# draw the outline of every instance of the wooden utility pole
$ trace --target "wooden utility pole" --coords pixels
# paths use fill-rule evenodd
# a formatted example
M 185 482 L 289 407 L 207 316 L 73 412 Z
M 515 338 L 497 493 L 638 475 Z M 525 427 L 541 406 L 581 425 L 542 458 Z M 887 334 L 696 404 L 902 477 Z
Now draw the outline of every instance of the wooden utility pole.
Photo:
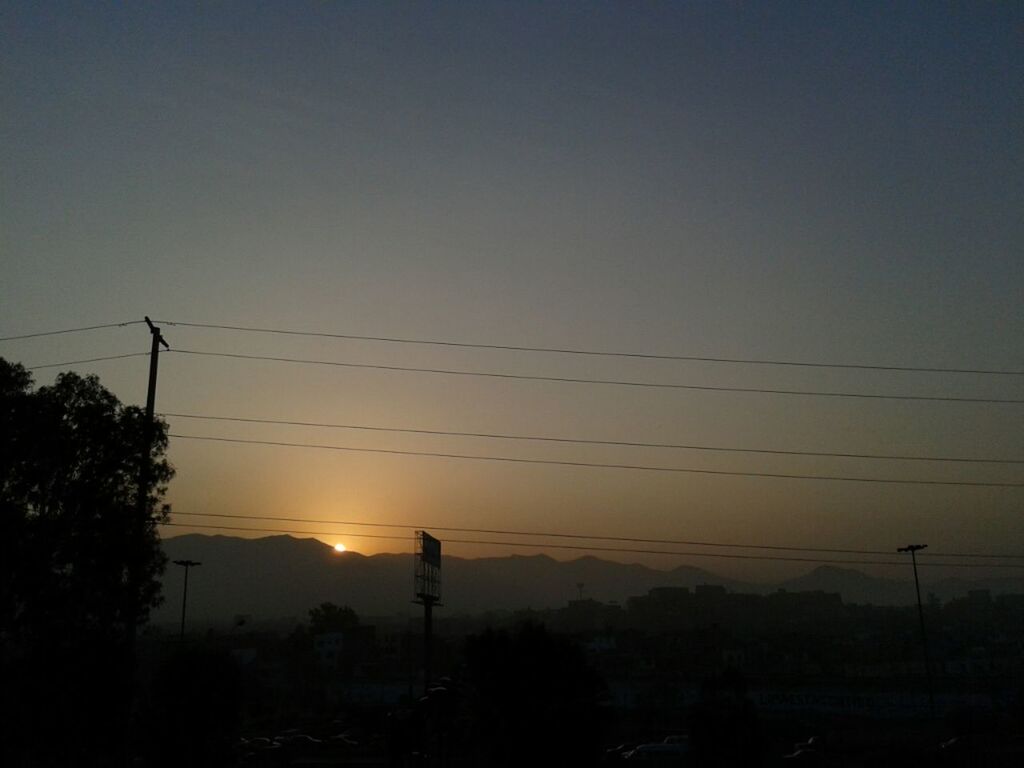
M 128 560 L 129 594 L 127 625 L 130 664 L 134 656 L 137 616 L 134 593 L 141 584 L 141 563 L 147 516 L 149 492 L 152 479 L 152 465 L 151 456 L 155 428 L 154 415 L 160 345 L 170 349 L 157 326 L 146 315 L 145 319 L 151 334 L 151 348 L 146 407 L 140 447 L 139 477 L 134 514 L 129 523 L 130 534 Z
M 138 493 L 136 501 L 136 510 L 140 520 L 145 514 L 151 478 L 151 463 L 150 458 L 154 433 L 154 415 L 160 345 L 170 348 L 158 327 L 154 326 L 147 315 L 145 319 L 151 334 L 151 342 L 150 363 L 145 418 L 143 425 L 143 431 Z
M 134 695 L 138 615 L 137 595 L 142 581 L 142 562 L 149 493 L 152 477 L 151 457 L 154 433 L 154 420 L 156 389 L 160 346 L 170 349 L 157 326 L 146 315 L 145 320 L 151 334 L 151 346 L 146 407 L 139 450 L 139 464 L 138 485 L 135 503 L 130 519 L 126 521 L 128 536 L 128 544 L 126 556 L 127 596 L 124 619 L 125 642 L 123 692 L 123 723 L 126 733 L 122 755 L 124 766 L 130 766 L 132 762 L 129 745 Z

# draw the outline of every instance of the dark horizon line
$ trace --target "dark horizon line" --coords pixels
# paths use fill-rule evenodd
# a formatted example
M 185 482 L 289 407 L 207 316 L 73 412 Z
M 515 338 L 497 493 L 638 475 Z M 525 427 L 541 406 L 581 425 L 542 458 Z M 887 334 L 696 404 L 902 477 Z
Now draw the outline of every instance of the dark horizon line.
M 852 560 L 764 555 L 709 553 L 617 548 L 588 547 L 542 543 L 486 541 L 446 539 L 446 543 L 518 547 L 536 549 L 560 549 L 589 552 L 602 552 L 626 554 L 666 555 L 676 557 L 711 557 L 720 559 L 810 563 L 816 563 L 819 567 L 832 566 L 875 566 L 906 567 L 903 560 L 884 561 Z M 195 532 L 166 537 L 169 541 L 189 535 L 210 538 L 218 537 L 249 541 L 277 538 L 289 538 L 298 541 L 315 540 L 331 551 L 334 547 L 318 537 L 325 536 L 403 540 L 407 537 L 328 532 L 298 532 L 284 529 L 253 528 L 166 522 L 160 525 L 167 527 L 200 528 L 215 530 L 261 532 L 271 535 L 251 537 Z M 582 555 L 572 560 L 559 560 L 549 554 L 543 552 L 531 555 L 512 554 L 475 557 L 448 555 L 444 557 L 467 560 L 504 559 L 519 557 L 543 557 L 556 562 L 573 562 L 583 559 L 591 559 L 623 565 L 636 565 L 658 571 L 663 569 L 636 562 L 626 563 L 605 559 L 596 555 Z M 1024 568 L 1024 565 L 973 563 L 919 562 L 918 566 L 957 568 Z M 335 555 L 340 557 L 350 553 L 369 558 L 381 555 L 407 555 L 414 556 L 415 552 L 379 553 L 368 555 L 347 548 Z M 670 570 L 681 568 L 691 568 L 722 578 L 726 578 L 698 566 L 684 563 Z M 848 567 L 844 569 L 862 572 L 855 568 Z M 305 538 L 302 533 L 310 533 Z M 415 540 L 409 537 L 410 544 Z

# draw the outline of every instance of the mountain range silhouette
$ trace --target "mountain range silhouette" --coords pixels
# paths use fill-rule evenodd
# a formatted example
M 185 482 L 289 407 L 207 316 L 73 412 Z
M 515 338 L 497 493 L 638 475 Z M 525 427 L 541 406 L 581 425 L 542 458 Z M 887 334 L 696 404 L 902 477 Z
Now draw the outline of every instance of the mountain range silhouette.
M 351 551 L 339 554 L 320 540 L 284 535 L 253 539 L 216 535 L 188 534 L 162 540 L 168 560 L 187 559 L 203 562 L 189 577 L 189 621 L 228 622 L 240 614 L 257 619 L 305 618 L 308 609 L 325 601 L 353 607 L 361 617 L 420 613 L 413 603 L 413 554 L 364 555 Z M 442 604 L 446 615 L 477 614 L 489 611 L 559 608 L 578 597 L 578 584 L 583 584 L 583 598 L 624 605 L 628 599 L 658 587 L 689 587 L 705 584 L 723 585 L 730 592 L 764 594 L 781 589 L 789 591 L 824 591 L 840 594 L 844 602 L 881 605 L 911 605 L 915 599 L 912 577 L 902 580 L 872 576 L 852 568 L 822 565 L 799 577 L 771 584 L 753 584 L 722 577 L 708 570 L 684 565 L 667 571 L 636 564 L 625 564 L 589 556 L 562 562 L 545 555 L 469 558 L 444 556 Z M 922 595 L 933 594 L 942 601 L 964 596 L 970 589 L 988 589 L 994 594 L 1010 592 L 1024 593 L 1024 577 L 930 580 L 922 573 Z M 183 570 L 170 564 L 164 576 L 165 603 L 151 617 L 158 624 L 179 620 Z

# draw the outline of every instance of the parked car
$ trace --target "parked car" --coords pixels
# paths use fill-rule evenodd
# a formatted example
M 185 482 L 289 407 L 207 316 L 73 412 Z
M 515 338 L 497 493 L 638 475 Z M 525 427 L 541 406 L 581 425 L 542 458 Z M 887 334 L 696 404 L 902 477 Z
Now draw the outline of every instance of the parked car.
M 667 743 L 643 743 L 624 755 L 623 759 L 632 762 L 656 762 L 666 764 L 683 765 L 690 754 L 689 744 Z

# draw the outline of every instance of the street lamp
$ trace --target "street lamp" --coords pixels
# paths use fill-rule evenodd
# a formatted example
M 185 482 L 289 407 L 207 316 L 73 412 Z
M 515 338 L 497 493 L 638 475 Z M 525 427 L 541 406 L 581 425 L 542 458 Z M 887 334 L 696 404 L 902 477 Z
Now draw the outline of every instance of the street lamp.
M 930 713 L 933 719 L 935 715 L 935 708 L 932 676 L 927 637 L 916 562 L 916 552 L 927 548 L 927 544 L 912 544 L 897 549 L 897 553 L 910 553 L 912 558 L 919 618 L 928 688 Z
M 184 567 L 185 571 L 182 608 L 180 630 L 180 641 L 184 642 L 185 623 L 187 599 L 189 571 L 191 567 L 201 566 L 201 562 L 189 560 L 174 560 L 174 564 Z

